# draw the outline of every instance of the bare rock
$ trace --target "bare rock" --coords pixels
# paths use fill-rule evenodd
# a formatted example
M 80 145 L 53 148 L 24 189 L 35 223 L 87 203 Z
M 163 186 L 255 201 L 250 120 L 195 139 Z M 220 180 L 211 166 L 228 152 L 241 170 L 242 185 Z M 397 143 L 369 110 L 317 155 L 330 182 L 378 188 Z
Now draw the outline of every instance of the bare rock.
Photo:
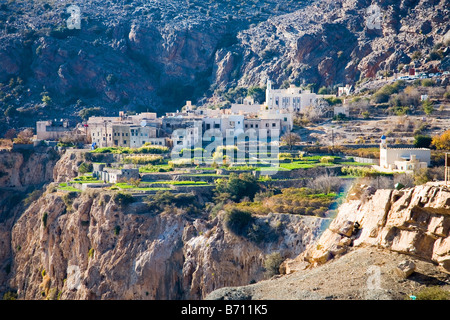
M 401 262 L 400 262 L 395 270 L 397 274 L 401 277 L 405 279 L 411 275 L 415 270 L 416 266 L 414 262 L 410 260 L 405 260 Z

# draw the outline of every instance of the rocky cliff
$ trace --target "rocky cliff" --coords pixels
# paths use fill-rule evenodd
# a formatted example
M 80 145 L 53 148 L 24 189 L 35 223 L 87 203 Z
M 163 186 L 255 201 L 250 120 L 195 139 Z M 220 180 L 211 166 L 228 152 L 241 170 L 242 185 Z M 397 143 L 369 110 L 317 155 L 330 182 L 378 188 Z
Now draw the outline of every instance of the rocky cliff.
M 433 285 L 448 286 L 450 282 L 450 188 L 442 183 L 429 183 L 424 185 L 402 190 L 372 190 L 363 186 L 355 186 L 349 191 L 347 199 L 338 209 L 338 214 L 321 236 L 296 258 L 285 260 L 281 270 L 287 274 L 280 278 L 241 288 L 224 288 L 209 295 L 207 299 L 237 299 L 241 297 L 256 299 L 403 299 L 424 285 Z M 378 281 L 378 287 L 374 289 L 371 285 L 371 276 Z M 407 273 L 401 271 L 404 265 L 413 265 Z M 378 275 L 374 278 L 374 269 Z M 286 287 L 291 289 L 273 289 Z M 409 275 L 411 281 L 405 280 Z
M 420 54 L 415 57 L 417 64 L 426 63 L 426 58 L 438 43 L 448 43 L 449 36 L 448 12 L 449 0 L 427 0 L 377 1 L 377 12 L 370 11 L 372 0 L 273 1 L 170 1 L 102 1 L 92 0 L 79 2 L 80 28 L 68 28 L 71 15 L 68 9 L 71 4 L 57 1 L 30 1 L 16 0 L 0 5 L 0 81 L 1 85 L 0 106 L 7 121 L 0 123 L 0 133 L 10 127 L 33 126 L 36 119 L 66 116 L 77 118 L 78 112 L 86 108 L 99 107 L 105 112 L 156 110 L 162 112 L 180 109 L 188 99 L 198 103 L 217 103 L 215 99 L 230 88 L 241 86 L 265 85 L 267 78 L 271 78 L 277 88 L 286 81 L 299 85 L 315 84 L 315 88 L 356 82 L 364 77 L 374 77 L 378 71 L 396 70 L 399 65 L 410 63 L 416 50 Z M 448 50 L 444 50 L 434 63 L 442 63 L 443 56 Z
M 17 290 L 19 298 L 34 299 L 199 299 L 219 287 L 247 284 L 264 278 L 264 261 L 271 252 L 279 252 L 284 256 L 293 257 L 301 252 L 316 236 L 326 220 L 285 215 L 277 215 L 257 218 L 259 224 L 277 224 L 280 235 L 276 240 L 258 243 L 236 236 L 225 227 L 220 216 L 212 220 L 202 217 L 197 217 L 175 210 L 158 214 L 148 210 L 146 203 L 138 202 L 123 206 L 117 203 L 114 194 L 87 192 L 81 194 L 52 192 L 51 188 L 38 200 L 31 204 L 12 227 L 11 240 L 11 265 L 7 284 L 10 289 Z

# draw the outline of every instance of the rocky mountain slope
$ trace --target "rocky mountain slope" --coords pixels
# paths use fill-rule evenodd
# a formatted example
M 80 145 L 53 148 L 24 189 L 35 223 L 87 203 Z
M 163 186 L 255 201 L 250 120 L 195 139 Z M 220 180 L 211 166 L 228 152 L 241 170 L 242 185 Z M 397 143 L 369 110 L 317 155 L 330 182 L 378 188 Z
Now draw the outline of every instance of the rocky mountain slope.
M 379 190 L 370 194 L 359 188 L 350 189 L 347 201 L 339 207 L 338 214 L 329 227 L 316 242 L 296 258 L 283 262 L 282 270 L 289 275 L 241 288 L 223 288 L 210 294 L 207 299 L 372 299 L 404 299 L 418 291 L 423 286 L 438 285 L 448 289 L 450 285 L 450 249 L 449 245 L 450 217 L 450 188 L 440 183 L 430 183 L 425 185 L 403 190 Z M 408 265 L 413 266 L 406 269 L 398 265 Z
M 84 1 L 79 3 L 80 28 L 72 28 L 68 3 L 60 1 L 30 1 L 14 0 L 0 5 L 0 80 L 1 85 L 0 106 L 7 121 L 1 123 L 0 133 L 12 126 L 34 125 L 35 119 L 77 115 L 84 108 L 101 107 L 105 113 L 116 112 L 120 109 L 136 111 L 156 110 L 162 112 L 181 108 L 186 100 L 192 100 L 196 103 L 217 103 L 222 93 L 237 86 L 264 85 L 267 78 L 271 78 L 278 87 L 286 81 L 299 85 L 315 84 L 315 88 L 356 82 L 360 79 L 375 76 L 379 70 L 395 70 L 399 64 L 411 63 L 414 51 L 421 54 L 414 58 L 424 63 L 426 57 L 437 43 L 446 43 L 449 29 L 448 18 L 449 0 L 426 0 L 378 1 L 377 13 L 368 12 L 373 1 L 364 0 L 274 1 L 152 1 L 134 0 Z
M 265 262 L 271 253 L 277 252 L 283 257 L 295 258 L 320 234 L 329 219 L 279 214 L 256 217 L 254 223 L 267 233 L 260 242 L 236 235 L 227 228 L 221 212 L 214 219 L 201 211 L 194 211 L 168 205 L 163 211 L 154 209 L 142 198 L 127 204 L 116 191 L 102 192 L 97 191 L 71 192 L 56 191 L 55 183 L 50 183 L 40 192 L 24 193 L 20 187 L 9 186 L 8 181 L 19 180 L 10 178 L 3 180 L 8 186 L 1 184 L 0 210 L 0 296 L 8 292 L 16 292 L 19 299 L 201 299 L 215 289 L 226 286 L 244 285 L 266 278 Z M 47 172 L 41 181 L 70 181 L 82 158 L 79 152 L 65 152 L 54 166 L 53 176 Z M 3 165 L 11 158 L 21 156 L 14 153 L 2 153 L 0 159 L 0 169 L 7 172 Z M 33 155 L 20 168 L 28 168 L 35 159 Z

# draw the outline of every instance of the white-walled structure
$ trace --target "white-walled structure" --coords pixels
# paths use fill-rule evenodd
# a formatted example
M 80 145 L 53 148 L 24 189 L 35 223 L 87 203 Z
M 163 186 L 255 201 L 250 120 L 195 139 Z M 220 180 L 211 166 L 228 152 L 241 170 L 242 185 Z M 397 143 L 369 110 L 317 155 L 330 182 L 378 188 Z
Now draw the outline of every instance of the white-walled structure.
M 431 153 L 430 149 L 424 148 L 389 148 L 386 142 L 386 138 L 384 135 L 381 137 L 380 150 L 380 169 L 389 170 L 409 171 L 427 167 L 430 165 Z
M 312 93 L 308 90 L 303 90 L 299 88 L 292 85 L 287 89 L 272 89 L 272 83 L 269 79 L 267 82 L 265 106 L 267 110 L 285 110 L 289 112 L 301 112 L 307 107 L 315 104 L 317 97 L 316 93 Z

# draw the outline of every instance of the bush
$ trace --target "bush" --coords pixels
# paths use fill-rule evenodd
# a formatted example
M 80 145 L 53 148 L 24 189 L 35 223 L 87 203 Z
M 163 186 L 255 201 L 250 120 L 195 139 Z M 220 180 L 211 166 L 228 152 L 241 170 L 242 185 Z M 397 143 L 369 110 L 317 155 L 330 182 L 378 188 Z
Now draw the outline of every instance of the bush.
M 17 292 L 13 291 L 10 291 L 6 292 L 3 296 L 3 300 L 16 300 L 18 299 L 18 295 Z
M 147 164 L 151 164 L 153 165 L 162 163 L 163 159 L 163 157 L 159 155 L 141 155 L 139 156 L 128 156 L 123 159 L 123 162 L 126 163 L 138 164 L 142 164 L 146 165 Z
M 216 193 L 226 193 L 230 195 L 230 199 L 234 201 L 238 201 L 245 197 L 249 197 L 250 199 L 254 199 L 255 194 L 260 190 L 258 181 L 256 177 L 249 173 L 242 173 L 238 175 L 235 173 L 231 173 L 228 179 L 220 179 L 216 180 Z
M 89 163 L 83 162 L 79 167 L 78 169 L 79 173 L 84 174 L 90 172 L 94 171 L 93 170 L 93 166 L 92 163 Z
M 417 148 L 429 148 L 431 144 L 432 140 L 433 139 L 429 136 L 423 135 L 416 135 L 414 138 L 414 147 Z
M 279 269 L 282 262 L 283 262 L 283 258 L 279 252 L 274 252 L 267 256 L 266 260 L 264 262 L 264 267 L 266 270 L 266 274 L 269 278 L 280 273 Z
M 125 206 L 133 202 L 134 200 L 133 196 L 131 194 L 120 192 L 119 192 L 114 195 L 113 199 L 115 203 L 121 206 Z
M 241 210 L 234 208 L 226 212 L 224 219 L 225 225 L 229 230 L 237 235 L 242 236 L 247 236 L 249 227 L 250 227 L 254 219 L 250 212 Z
M 450 292 L 441 287 L 437 286 L 431 286 L 433 287 L 428 287 L 421 290 L 414 296 L 416 296 L 416 300 L 450 300 Z
M 442 135 L 438 136 L 434 136 L 432 139 L 432 145 L 437 148 L 435 149 L 442 150 L 450 150 L 450 130 L 446 130 Z
M 99 107 L 92 107 L 90 108 L 85 108 L 78 112 L 78 114 L 83 120 L 87 120 L 91 117 L 95 116 L 99 116 L 103 115 L 103 112 L 101 108 Z

